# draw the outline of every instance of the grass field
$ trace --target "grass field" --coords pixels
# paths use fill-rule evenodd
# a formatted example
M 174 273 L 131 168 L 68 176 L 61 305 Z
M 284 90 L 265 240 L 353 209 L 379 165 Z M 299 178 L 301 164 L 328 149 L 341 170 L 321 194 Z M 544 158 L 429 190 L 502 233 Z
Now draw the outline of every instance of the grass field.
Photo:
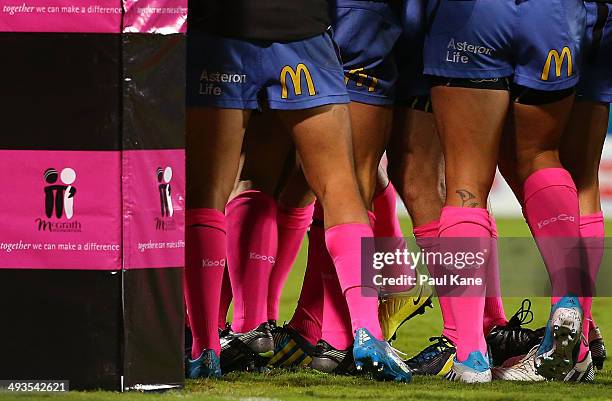
M 186 390 L 162 394 L 123 394 L 99 392 L 37 395 L 27 394 L 12 395 L 0 393 L 0 399 L 35 400 L 98 400 L 102 401 L 145 400 L 230 400 L 253 401 L 300 400 L 370 400 L 374 401 L 393 400 L 544 400 L 612 400 L 612 361 L 608 361 L 605 371 L 598 372 L 596 384 L 542 383 L 520 383 L 496 382 L 480 385 L 466 385 L 447 382 L 439 378 L 416 377 L 411 384 L 379 383 L 363 378 L 331 376 L 311 371 L 275 371 L 265 374 L 232 373 L 219 380 L 200 380 L 188 381 Z M 427 338 L 440 334 L 441 320 L 439 310 L 435 308 L 407 323 L 400 331 L 395 346 L 409 355 L 413 355 L 429 343 Z M 282 298 L 281 319 L 289 320 L 299 294 L 305 263 L 304 246 L 291 276 Z M 599 298 L 594 301 L 594 317 L 612 347 L 612 298 Z M 528 236 L 529 232 L 522 220 L 500 220 L 498 224 L 501 236 Z M 533 299 L 534 322 L 528 327 L 538 327 L 544 324 L 549 311 L 548 299 Z M 509 317 L 519 308 L 521 299 L 511 298 L 503 300 Z M 407 221 L 403 221 L 406 234 L 410 232 Z

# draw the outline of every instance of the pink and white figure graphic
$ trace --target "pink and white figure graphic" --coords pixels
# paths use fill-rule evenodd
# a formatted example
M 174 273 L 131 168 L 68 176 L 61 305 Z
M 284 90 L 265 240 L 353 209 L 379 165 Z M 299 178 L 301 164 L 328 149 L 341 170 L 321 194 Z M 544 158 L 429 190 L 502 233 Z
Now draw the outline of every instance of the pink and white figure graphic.
M 121 32 L 122 7 L 121 0 L 3 0 L 0 4 L 0 32 L 44 32 L 117 33 Z
M 123 207 L 124 269 L 179 267 L 184 265 L 185 172 L 185 151 L 181 149 L 173 150 L 131 150 L 122 152 L 123 174 Z
M 172 178 L 172 168 L 168 166 L 163 170 L 160 166 L 157 170 L 157 176 L 159 184 L 159 188 L 161 209 L 161 217 L 172 217 L 174 213 L 171 194 L 171 187 L 170 182 Z
M 0 169 L 12 179 L 5 182 L 5 190 L 18 196 L 6 197 L 0 210 L 0 218 L 3 222 L 3 228 L 0 232 L 0 268 L 41 269 L 116 270 L 121 269 L 121 228 L 120 151 L 46 151 L 0 150 Z
M 76 179 L 76 172 L 71 168 L 64 168 L 60 174 L 61 182 L 67 185 L 66 190 L 64 193 L 64 207 L 65 215 L 67 219 L 71 219 L 74 214 L 74 197 L 76 193 L 76 188 L 72 185 Z
M 55 210 L 55 216 L 57 219 L 64 217 L 70 220 L 74 214 L 74 197 L 76 193 L 76 188 L 72 185 L 76 179 L 76 173 L 74 169 L 68 167 L 63 169 L 59 176 L 62 184 L 57 184 L 58 174 L 56 168 L 49 168 L 45 170 L 44 175 L 45 182 L 50 185 L 45 186 L 45 213 L 48 218 L 52 218 Z
M 123 32 L 128 33 L 145 33 L 166 34 L 185 33 L 187 25 L 187 0 L 123 0 L 123 5 L 125 9 L 125 14 Z

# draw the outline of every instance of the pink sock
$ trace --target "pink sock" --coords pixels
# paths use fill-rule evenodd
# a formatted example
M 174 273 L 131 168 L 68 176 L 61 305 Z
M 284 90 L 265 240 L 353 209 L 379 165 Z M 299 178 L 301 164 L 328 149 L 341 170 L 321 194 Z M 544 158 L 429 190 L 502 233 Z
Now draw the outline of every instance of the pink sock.
M 455 343 L 457 350 L 457 358 L 460 362 L 466 360 L 471 352 L 478 351 L 485 355 L 487 351 L 487 345 L 483 334 L 485 298 L 484 294 L 480 296 L 463 295 L 449 298 L 450 308 L 455 319 L 457 337 Z M 491 231 L 488 210 L 479 208 L 466 208 L 446 206 L 442 210 L 440 221 L 439 238 L 482 238 L 484 247 L 490 245 Z M 478 252 L 478 249 L 471 249 L 472 252 Z
M 508 322 L 506 317 L 501 294 L 499 267 L 499 261 L 498 250 L 496 242 L 498 238 L 498 233 L 496 223 L 494 217 L 490 214 L 490 222 L 491 234 L 494 241 L 489 259 L 487 275 L 487 296 L 485 300 L 484 324 L 483 331 L 486 337 L 492 329 L 496 326 L 505 326 Z
M 594 285 L 600 268 L 605 244 L 604 217 L 602 211 L 593 214 L 580 216 L 580 233 L 586 254 L 589 281 Z M 584 318 L 582 334 L 587 341 L 590 330 L 595 327 L 592 317 L 592 296 L 585 296 L 583 305 Z M 579 362 L 583 360 L 590 349 L 582 341 L 578 357 Z
M 187 306 L 189 323 L 193 334 L 192 359 L 198 358 L 204 349 L 212 349 L 220 356 L 220 345 L 217 325 L 218 321 L 219 302 L 226 257 L 226 227 L 225 216 L 217 209 L 187 209 L 186 214 L 186 243 L 185 294 L 185 301 Z
M 232 300 L 232 292 L 230 279 L 227 267 L 224 272 L 223 278 L 220 298 L 219 321 L 218 326 L 220 329 L 224 329 L 226 324 L 230 305 Z
M 318 213 L 318 202 L 314 209 L 313 222 L 309 232 L 308 253 L 307 265 L 301 292 L 294 314 L 288 325 L 298 332 L 312 344 L 316 344 L 317 341 L 322 338 L 322 327 L 324 324 L 324 294 L 322 272 L 326 264 L 332 264 L 331 260 L 325 248 L 324 239 L 324 234 L 322 218 L 322 211 Z
M 295 261 L 306 232 L 312 221 L 314 203 L 310 205 L 302 208 L 291 208 L 279 206 L 277 213 L 278 235 L 278 247 L 276 259 L 270 278 L 268 293 L 267 310 L 268 320 L 278 320 L 279 316 L 279 305 L 282 291 L 290 271 Z
M 361 283 L 361 237 L 373 237 L 373 232 L 370 224 L 356 223 L 349 223 L 335 226 L 327 229 L 325 233 L 325 240 L 327 248 L 334 264 L 340 286 L 346 300 L 351 320 L 351 325 L 353 333 L 360 328 L 365 328 L 377 339 L 383 338 L 378 317 L 378 293 L 375 288 L 363 287 Z
M 579 205 L 576 189 L 571 176 L 564 168 L 548 168 L 539 170 L 529 176 L 524 184 L 524 202 L 528 223 L 542 256 L 550 277 L 553 297 L 551 302 L 556 303 L 560 298 L 568 294 L 581 295 L 582 282 L 581 271 L 581 260 L 579 246 L 580 231 L 579 224 Z
M 316 311 L 321 314 L 311 313 L 319 318 L 318 333 L 314 325 L 307 321 L 308 327 L 298 330 L 302 335 L 310 330 L 308 339 L 316 338 L 313 343 L 320 339 L 324 340 L 337 349 L 346 349 L 352 344 L 353 338 L 346 301 L 340 288 L 334 266 L 325 244 L 325 234 L 323 216 L 323 211 L 319 202 L 315 202 L 313 221 L 310 231 L 309 238 L 307 276 L 310 268 L 318 272 L 318 286 L 307 292 L 313 300 L 309 302 L 317 306 Z M 304 326 L 304 318 L 300 319 L 297 310 L 290 324 L 294 329 L 296 325 Z M 311 314 L 301 313 L 306 316 Z M 299 307 L 301 302 L 297 302 Z
M 403 237 L 396 208 L 396 190 L 390 182 L 384 190 L 374 197 L 373 203 L 376 222 L 373 228 L 375 238 L 376 237 Z
M 417 244 L 423 252 L 432 250 L 433 248 L 437 247 L 437 240 L 439 229 L 439 220 L 431 222 L 414 228 L 413 231 Z M 455 322 L 450 305 L 450 297 L 438 296 L 438 300 L 443 320 L 443 335 L 449 339 L 453 344 L 457 344 L 457 334 Z M 428 266 L 431 275 L 433 275 L 434 267 L 432 266 Z
M 396 205 L 396 192 L 390 181 L 388 185 L 385 189 L 375 196 L 373 202 L 374 210 L 373 215 L 370 211 L 370 218 L 372 225 L 375 238 L 385 238 L 378 245 L 383 247 L 385 252 L 395 252 L 396 249 L 403 250 L 407 247 L 406 241 L 404 239 L 397 214 Z M 411 276 L 415 276 L 415 270 L 410 269 L 403 265 L 386 265 L 380 272 L 383 277 L 392 278 L 404 275 Z M 381 292 L 381 296 L 389 295 L 410 290 L 412 286 L 406 285 L 391 285 L 380 287 Z
M 276 204 L 273 198 L 259 191 L 245 191 L 240 194 L 230 201 L 226 207 L 226 213 L 228 225 L 227 251 L 229 272 L 234 301 L 234 312 L 232 322 L 233 330 L 240 333 L 248 332 L 267 320 L 267 308 L 268 286 L 273 265 L 276 257 L 278 236 L 276 219 L 277 215 Z

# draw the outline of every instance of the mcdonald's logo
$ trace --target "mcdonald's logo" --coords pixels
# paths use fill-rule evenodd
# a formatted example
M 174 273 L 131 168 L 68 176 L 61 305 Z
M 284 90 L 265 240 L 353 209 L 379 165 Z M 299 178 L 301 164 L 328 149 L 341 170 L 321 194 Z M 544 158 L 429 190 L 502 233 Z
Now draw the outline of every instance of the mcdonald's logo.
M 554 61 L 556 70 L 555 73 L 556 77 L 561 77 L 562 68 L 565 60 L 567 57 L 567 75 L 568 77 L 572 76 L 573 72 L 573 61 L 571 51 L 567 46 L 562 48 L 561 54 L 555 49 L 549 51 L 546 62 L 543 69 L 541 77 L 542 81 L 548 81 L 552 62 Z
M 305 77 L 309 95 L 314 96 L 316 92 L 311 75 L 305 64 L 299 63 L 295 70 L 289 66 L 284 66 L 280 73 L 281 93 L 281 99 L 288 99 L 287 79 L 287 75 L 289 75 L 293 85 L 295 96 L 302 94 L 302 73 Z
M 378 82 L 378 78 L 363 73 L 364 68 L 359 68 L 357 69 L 349 70 L 345 75 L 345 85 L 348 84 L 348 81 L 351 80 L 355 81 L 357 87 L 363 87 L 364 83 L 368 82 L 368 92 L 374 92 L 375 89 Z

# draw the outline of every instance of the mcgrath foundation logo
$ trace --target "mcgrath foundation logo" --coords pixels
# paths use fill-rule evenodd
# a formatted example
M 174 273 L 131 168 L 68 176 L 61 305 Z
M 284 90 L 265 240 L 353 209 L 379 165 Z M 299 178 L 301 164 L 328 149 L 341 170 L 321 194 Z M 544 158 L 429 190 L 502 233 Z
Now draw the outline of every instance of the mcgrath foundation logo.
M 160 206 L 160 217 L 156 217 L 155 220 L 156 230 L 167 231 L 174 230 L 178 227 L 174 218 L 174 208 L 172 200 L 172 189 L 171 182 L 173 175 L 172 167 L 168 166 L 164 168 L 158 167 L 156 171 L 157 184 Z
M 43 179 L 46 184 L 44 187 L 44 204 L 45 218 L 37 218 L 35 222 L 39 231 L 60 232 L 81 232 L 81 224 L 77 221 L 73 219 L 75 212 L 75 198 L 78 190 L 74 184 L 77 176 L 76 172 L 73 168 L 67 167 L 58 172 L 53 166 L 45 170 L 43 174 Z

